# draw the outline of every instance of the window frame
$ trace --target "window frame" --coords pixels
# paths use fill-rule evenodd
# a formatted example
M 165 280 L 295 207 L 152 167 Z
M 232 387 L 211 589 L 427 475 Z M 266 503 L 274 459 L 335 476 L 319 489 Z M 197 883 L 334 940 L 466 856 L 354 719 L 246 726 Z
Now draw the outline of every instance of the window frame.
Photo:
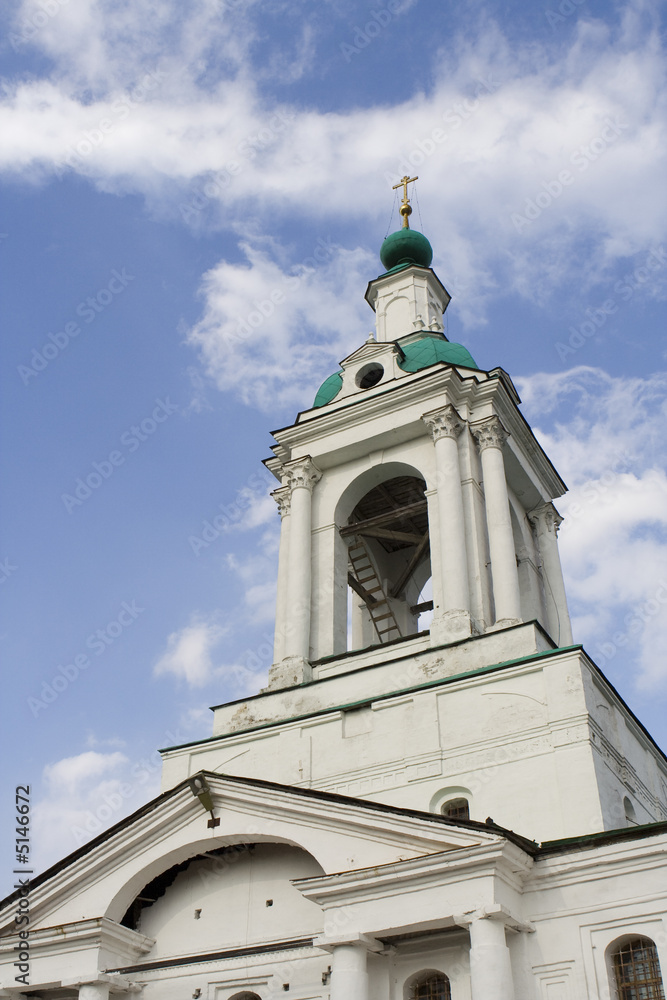
M 644 933 L 637 932 L 633 934 L 626 934 L 613 941 L 607 948 L 607 963 L 610 976 L 610 983 L 612 995 L 616 1000 L 632 1000 L 631 994 L 639 987 L 653 986 L 657 985 L 658 989 L 653 991 L 655 995 L 649 1000 L 665 1000 L 664 980 L 657 946 L 653 938 Z M 619 976 L 619 968 L 617 960 L 622 951 L 639 942 L 645 943 L 653 951 L 648 963 L 656 965 L 654 972 L 658 978 L 622 982 Z M 630 989 L 630 993 L 625 993 L 624 986 Z

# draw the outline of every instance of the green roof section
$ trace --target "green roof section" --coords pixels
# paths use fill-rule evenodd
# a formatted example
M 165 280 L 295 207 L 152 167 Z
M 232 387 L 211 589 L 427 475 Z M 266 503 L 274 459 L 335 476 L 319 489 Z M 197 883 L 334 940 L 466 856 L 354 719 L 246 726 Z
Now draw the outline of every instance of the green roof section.
M 454 365 L 478 370 L 478 367 L 468 350 L 461 344 L 450 342 L 441 334 L 430 331 L 423 331 L 396 342 L 399 348 L 399 356 L 398 363 L 401 369 L 407 373 L 414 373 L 439 363 Z M 333 401 L 341 390 L 343 382 L 343 372 L 339 371 L 329 376 L 321 385 L 315 397 L 312 408 L 319 408 Z
M 336 372 L 328 377 L 322 384 L 317 393 L 313 404 L 313 408 L 320 407 L 325 405 L 333 400 L 339 393 L 343 383 L 342 378 L 342 372 Z
M 380 257 L 385 270 L 389 271 L 401 265 L 408 265 L 412 264 L 427 268 L 431 265 L 433 257 L 433 250 L 428 240 L 423 234 L 408 228 L 404 228 L 387 236 L 380 249 Z
M 424 332 L 423 338 L 415 340 L 411 338 L 409 342 L 397 341 L 405 357 L 398 362 L 402 370 L 413 373 L 438 363 L 445 363 L 470 368 L 479 369 L 469 352 L 463 345 L 447 341 L 442 335 L 435 335 Z

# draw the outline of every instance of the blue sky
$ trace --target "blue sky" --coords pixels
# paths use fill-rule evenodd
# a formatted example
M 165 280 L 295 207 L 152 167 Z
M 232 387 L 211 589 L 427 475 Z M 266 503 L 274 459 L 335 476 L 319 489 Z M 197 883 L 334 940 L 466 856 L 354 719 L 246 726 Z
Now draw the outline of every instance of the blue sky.
M 13 787 L 28 782 L 33 789 L 35 863 L 43 868 L 156 793 L 160 774 L 154 748 L 210 735 L 210 705 L 259 689 L 269 663 L 279 520 L 261 460 L 269 454 L 271 428 L 290 424 L 341 358 L 361 344 L 374 324 L 362 293 L 381 268 L 377 252 L 387 230 L 398 225 L 391 185 L 408 169 L 419 174 L 413 220 L 435 247 L 434 267 L 452 295 L 446 334 L 467 346 L 481 367 L 509 370 L 524 400 L 523 410 L 569 487 L 560 544 L 576 634 L 660 742 L 666 745 L 667 536 L 665 303 L 667 286 L 663 3 L 447 3 L 440 0 L 242 0 L 24 0 L 3 6 L 0 178 L 4 362 L 2 567 L 4 686 L 3 842 L 11 849 Z M 225 521 L 217 537 L 203 539 L 204 526 L 222 512 Z M 247 321 L 262 305 L 268 316 L 251 328 Z

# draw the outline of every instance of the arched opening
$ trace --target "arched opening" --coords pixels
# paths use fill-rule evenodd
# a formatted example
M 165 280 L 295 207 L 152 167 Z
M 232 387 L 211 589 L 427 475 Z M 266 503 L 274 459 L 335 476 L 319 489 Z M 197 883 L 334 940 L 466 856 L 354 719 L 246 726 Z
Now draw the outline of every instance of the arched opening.
M 626 795 L 623 800 L 624 814 L 626 822 L 626 825 L 631 826 L 638 825 L 638 821 L 636 816 L 636 812 L 633 803 Z
M 442 972 L 429 970 L 419 973 L 408 980 L 404 992 L 405 1000 L 451 1000 L 451 989 L 449 977 Z
M 235 994 L 228 999 L 230 1000 L 261 1000 L 261 997 L 256 993 L 247 991 L 243 991 Z
M 470 809 L 472 798 L 472 794 L 469 789 L 462 786 L 451 786 L 441 789 L 431 797 L 428 810 L 454 820 L 461 819 L 466 820 L 470 819 Z
M 420 617 L 432 610 L 433 602 L 426 597 L 424 590 L 431 576 L 428 518 L 425 481 L 416 475 L 400 475 L 385 480 L 372 487 L 358 499 L 345 524 L 340 529 L 340 534 L 347 546 L 350 617 L 350 648 L 357 649 L 414 635 L 420 631 Z
M 664 990 L 659 960 L 655 944 L 650 938 L 643 936 L 621 938 L 609 947 L 607 952 L 611 968 L 612 983 L 616 1000 L 664 1000 Z
M 441 807 L 441 814 L 446 817 L 453 820 L 469 820 L 470 816 L 469 803 L 467 798 L 463 797 L 458 797 L 447 800 Z
M 250 943 L 258 945 L 281 936 L 298 938 L 320 933 L 323 925 L 322 911 L 318 905 L 304 898 L 293 884 L 293 880 L 323 874 L 322 868 L 313 856 L 303 849 L 287 843 L 262 841 L 217 847 L 209 846 L 202 851 L 168 867 L 142 886 L 130 903 L 121 921 L 123 925 L 155 940 L 155 945 L 147 960 L 155 956 L 174 957 L 191 952 L 194 941 L 201 952 L 232 948 Z

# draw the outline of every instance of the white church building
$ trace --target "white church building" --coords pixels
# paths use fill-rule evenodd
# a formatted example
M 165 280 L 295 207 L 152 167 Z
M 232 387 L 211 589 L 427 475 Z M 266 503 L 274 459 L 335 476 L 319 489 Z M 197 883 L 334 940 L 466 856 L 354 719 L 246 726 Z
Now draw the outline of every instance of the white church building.
M 365 298 L 375 315 L 375 333 L 346 358 L 292 425 L 276 431 L 270 468 L 281 519 L 275 646 L 268 686 L 257 695 L 214 707 L 213 736 L 163 751 L 163 793 L 33 880 L 30 895 L 29 977 L 19 975 L 27 944 L 15 921 L 19 895 L 3 900 L 0 917 L 1 998 L 105 1000 L 135 996 L 151 1000 L 545 1000 L 656 1000 L 665 996 L 661 969 L 667 969 L 667 759 L 572 635 L 558 551 L 556 501 L 567 489 L 520 412 L 518 392 L 504 369 L 480 370 L 466 348 L 446 340 L 442 318 L 451 298 L 432 269 L 428 239 L 409 227 L 408 177 L 403 179 L 403 227 L 381 245 L 382 274 L 369 283 Z

